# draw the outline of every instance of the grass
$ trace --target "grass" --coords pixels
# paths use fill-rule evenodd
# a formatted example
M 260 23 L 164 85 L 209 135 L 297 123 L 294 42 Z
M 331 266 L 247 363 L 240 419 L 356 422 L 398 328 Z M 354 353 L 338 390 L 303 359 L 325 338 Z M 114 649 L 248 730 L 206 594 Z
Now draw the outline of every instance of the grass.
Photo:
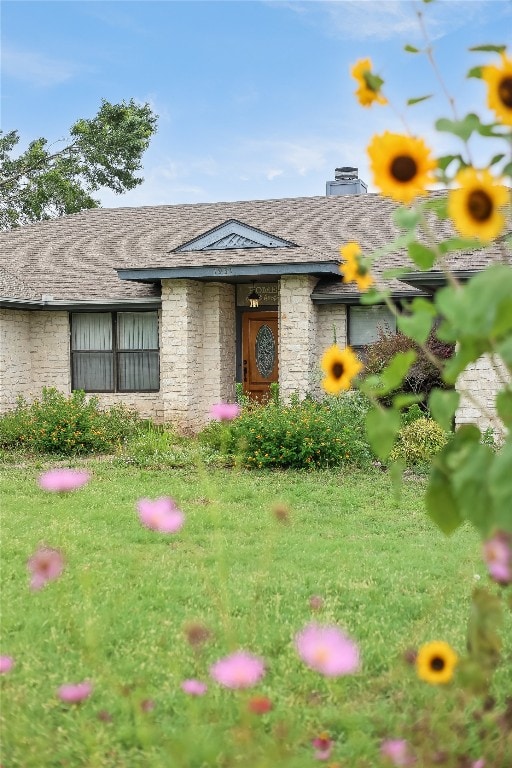
M 425 517 L 422 506 L 423 478 L 409 478 L 397 503 L 386 472 L 345 470 L 310 473 L 263 473 L 216 469 L 177 469 L 164 472 L 116 464 L 110 460 L 87 462 L 94 478 L 86 488 L 66 496 L 47 495 L 37 487 L 36 479 L 44 463 L 40 459 L 21 466 L 5 464 L 2 504 L 2 653 L 16 657 L 16 667 L 2 678 L 2 765 L 9 768 L 58 766 L 104 768 L 235 766 L 305 768 L 314 764 L 311 740 L 326 729 L 336 741 L 333 763 L 356 768 L 379 766 L 378 748 L 381 738 L 410 738 L 426 767 L 434 746 L 446 755 L 444 766 L 459 766 L 461 754 L 476 759 L 487 749 L 494 768 L 511 765 L 511 743 L 489 723 L 483 744 L 471 712 L 481 705 L 450 686 L 438 688 L 421 683 L 403 659 L 404 652 L 432 639 L 445 639 L 463 654 L 471 591 L 477 579 L 486 580 L 476 533 L 466 527 L 447 540 Z M 340 624 L 359 644 L 363 662 L 360 674 L 330 681 L 303 666 L 294 650 L 293 635 L 311 621 Z M 274 709 L 259 717 L 247 712 L 248 693 L 223 690 L 207 677 L 210 664 L 238 647 L 265 657 L 268 673 L 253 692 L 271 697 Z M 171 495 L 187 515 L 182 533 L 167 538 L 141 527 L 136 517 L 135 500 Z M 40 542 L 64 551 L 67 565 L 63 577 L 36 593 L 29 592 L 26 561 Z M 92 679 L 95 693 L 79 707 L 64 706 L 54 694 L 60 683 Z M 194 620 L 209 627 L 213 638 L 200 649 L 189 646 L 184 628 Z M 208 695 L 200 699 L 186 698 L 179 685 L 187 676 L 209 681 Z M 506 662 L 496 676 L 494 693 L 501 702 L 510 688 Z M 289 507 L 289 522 L 279 521 L 272 511 L 277 502 Z M 505 655 L 511 663 L 511 621 L 505 626 Z M 323 597 L 323 608 L 314 613 L 309 604 L 312 594 Z M 142 702 L 154 702 L 151 712 Z

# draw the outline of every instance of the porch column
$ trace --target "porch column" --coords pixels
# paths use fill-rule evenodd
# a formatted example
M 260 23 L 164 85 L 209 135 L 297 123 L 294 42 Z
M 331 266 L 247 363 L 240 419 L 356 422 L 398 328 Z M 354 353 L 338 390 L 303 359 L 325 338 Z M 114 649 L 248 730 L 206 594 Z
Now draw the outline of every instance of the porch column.
M 184 430 L 195 430 L 202 424 L 203 362 L 203 284 L 197 281 L 181 279 L 177 280 L 162 279 L 161 342 L 160 364 L 161 374 L 160 382 L 165 421 L 171 421 Z
M 279 374 L 280 394 L 283 399 L 288 400 L 291 394 L 295 392 L 302 398 L 314 388 L 315 372 L 318 366 L 318 353 L 315 342 L 316 332 L 316 309 L 310 297 L 318 279 L 308 275 L 281 276 L 279 291 L 280 298 L 279 319 Z
M 206 420 L 211 405 L 218 402 L 233 402 L 235 395 L 236 354 L 235 291 L 235 285 L 219 283 L 207 283 L 204 287 L 204 320 L 203 343 L 204 367 L 203 413 Z

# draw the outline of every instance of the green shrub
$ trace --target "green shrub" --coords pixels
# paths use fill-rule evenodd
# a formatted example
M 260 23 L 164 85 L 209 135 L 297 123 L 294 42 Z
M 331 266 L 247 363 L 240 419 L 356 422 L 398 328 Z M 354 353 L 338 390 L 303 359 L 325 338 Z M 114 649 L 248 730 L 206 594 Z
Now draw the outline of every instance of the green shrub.
M 379 375 L 397 353 L 412 350 L 416 352 L 417 358 L 404 380 L 401 388 L 403 392 L 419 395 L 424 395 L 426 399 L 433 388 L 446 388 L 440 370 L 429 357 L 429 355 L 441 362 L 447 361 L 454 353 L 454 345 L 441 342 L 437 337 L 435 329 L 432 330 L 425 344 L 428 354 L 417 344 L 411 339 L 401 332 L 393 333 L 378 329 L 378 339 L 364 348 L 364 376 Z M 389 405 L 392 399 L 391 395 L 382 399 L 383 403 Z
M 87 398 L 83 391 L 75 391 L 72 395 L 68 396 L 53 388 L 44 388 L 41 398 L 29 403 L 22 397 L 18 398 L 16 408 L 0 417 L 0 446 L 8 448 L 23 446 L 28 449 L 36 452 L 66 455 L 109 452 L 119 447 L 128 436 L 134 433 L 139 419 L 136 413 L 119 403 L 103 411 L 99 408 L 98 398 L 93 397 Z
M 390 455 L 391 460 L 401 459 L 408 465 L 420 464 L 429 460 L 441 450 L 448 440 L 448 436 L 434 420 L 429 418 L 419 418 L 406 425 L 399 431 L 397 441 Z
M 364 430 L 364 418 L 367 408 L 366 400 L 358 393 L 354 393 L 353 397 L 327 398 L 321 403 L 308 399 L 301 402 L 295 397 L 288 406 L 273 400 L 266 404 L 246 406 L 239 417 L 229 424 L 212 423 L 202 433 L 200 439 L 228 456 L 239 459 L 244 466 L 256 468 L 318 468 L 350 463 L 364 464 L 371 460 L 372 455 L 366 440 Z

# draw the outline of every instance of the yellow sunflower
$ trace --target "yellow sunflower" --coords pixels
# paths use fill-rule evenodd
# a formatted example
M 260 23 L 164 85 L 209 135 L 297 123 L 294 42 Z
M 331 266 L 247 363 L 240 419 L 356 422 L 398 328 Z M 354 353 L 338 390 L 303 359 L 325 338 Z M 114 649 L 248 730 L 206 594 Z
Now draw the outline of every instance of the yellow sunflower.
M 360 291 L 365 291 L 375 282 L 369 270 L 361 258 L 362 254 L 359 244 L 355 241 L 351 241 L 339 249 L 343 262 L 340 266 L 340 270 L 343 275 L 343 283 L 356 282 Z
M 362 370 L 363 365 L 349 346 L 342 350 L 335 344 L 324 352 L 321 361 L 321 367 L 326 376 L 321 383 L 324 390 L 330 394 L 339 394 L 340 391 L 349 389 L 353 378 Z
M 408 203 L 417 196 L 425 193 L 427 185 L 434 181 L 432 172 L 436 166 L 436 161 L 431 156 L 430 151 L 422 139 L 386 132 L 382 135 L 373 137 L 367 150 L 369 157 L 375 185 L 381 189 L 382 193 L 397 201 Z
M 449 193 L 448 204 L 448 212 L 458 232 L 464 236 L 479 238 L 482 242 L 489 242 L 500 234 L 504 226 L 505 218 L 500 209 L 507 204 L 509 195 L 507 188 L 487 170 L 477 170 L 473 168 L 465 168 L 456 175 L 455 180 L 460 186 Z
M 432 684 L 444 684 L 449 682 L 453 678 L 455 666 L 458 664 L 458 656 L 448 643 L 441 641 L 435 641 L 422 645 L 418 652 L 416 662 L 416 668 L 417 674 L 420 679 Z
M 508 58 L 505 53 L 501 53 L 501 67 L 495 66 L 487 66 L 482 69 L 482 77 L 488 86 L 487 101 L 489 108 L 493 110 L 504 125 L 512 125 L 512 59 Z
M 355 78 L 359 85 L 358 89 L 354 92 L 360 104 L 364 107 L 369 107 L 375 102 L 384 105 L 388 103 L 386 98 L 380 93 L 380 88 L 383 84 L 383 80 L 379 76 L 372 73 L 372 63 L 370 58 L 358 60 L 350 69 L 350 74 Z

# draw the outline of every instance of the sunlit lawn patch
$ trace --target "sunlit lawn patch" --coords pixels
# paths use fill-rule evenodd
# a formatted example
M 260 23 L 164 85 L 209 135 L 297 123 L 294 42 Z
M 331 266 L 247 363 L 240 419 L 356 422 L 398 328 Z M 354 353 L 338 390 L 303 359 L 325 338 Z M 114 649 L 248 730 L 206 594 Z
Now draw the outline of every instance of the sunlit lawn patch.
M 442 690 L 421 682 L 403 657 L 407 650 L 438 639 L 463 653 L 469 597 L 476 578 L 487 578 L 477 535 L 465 528 L 447 540 L 425 517 L 421 504 L 422 479 L 408 479 L 401 502 L 395 502 L 387 474 L 380 472 L 257 473 L 219 470 L 158 472 L 116 467 L 106 461 L 86 464 L 92 478 L 86 487 L 67 495 L 46 493 L 36 484 L 40 468 L 5 468 L 2 504 L 2 652 L 16 661 L 2 679 L 2 763 L 6 766 L 227 766 L 309 766 L 315 763 L 313 742 L 323 735 L 334 742 L 330 761 L 348 759 L 350 767 L 378 765 L 381 739 L 410 737 L 411 719 L 427 730 L 434 715 L 441 721 L 458 704 Z M 301 662 L 295 646 L 296 634 L 310 624 L 339 626 L 360 648 L 360 671 L 338 678 L 328 678 Z M 250 691 L 226 689 L 209 674 L 214 664 L 238 650 L 264 660 L 264 674 L 257 673 Z M 183 528 L 167 535 L 140 525 L 136 500 L 172 498 L 185 517 Z M 27 560 L 42 544 L 62 553 L 67 565 L 61 576 L 36 593 L 31 588 Z M 64 703 L 57 693 L 62 685 L 91 683 L 91 693 L 80 703 Z M 190 695 L 184 681 L 200 681 L 208 685 L 202 696 Z M 453 735 L 446 726 L 439 740 L 449 750 Z M 505 670 L 497 677 L 498 695 L 506 694 Z M 276 515 L 276 504 L 288 514 Z M 250 704 L 261 698 L 266 707 Z

